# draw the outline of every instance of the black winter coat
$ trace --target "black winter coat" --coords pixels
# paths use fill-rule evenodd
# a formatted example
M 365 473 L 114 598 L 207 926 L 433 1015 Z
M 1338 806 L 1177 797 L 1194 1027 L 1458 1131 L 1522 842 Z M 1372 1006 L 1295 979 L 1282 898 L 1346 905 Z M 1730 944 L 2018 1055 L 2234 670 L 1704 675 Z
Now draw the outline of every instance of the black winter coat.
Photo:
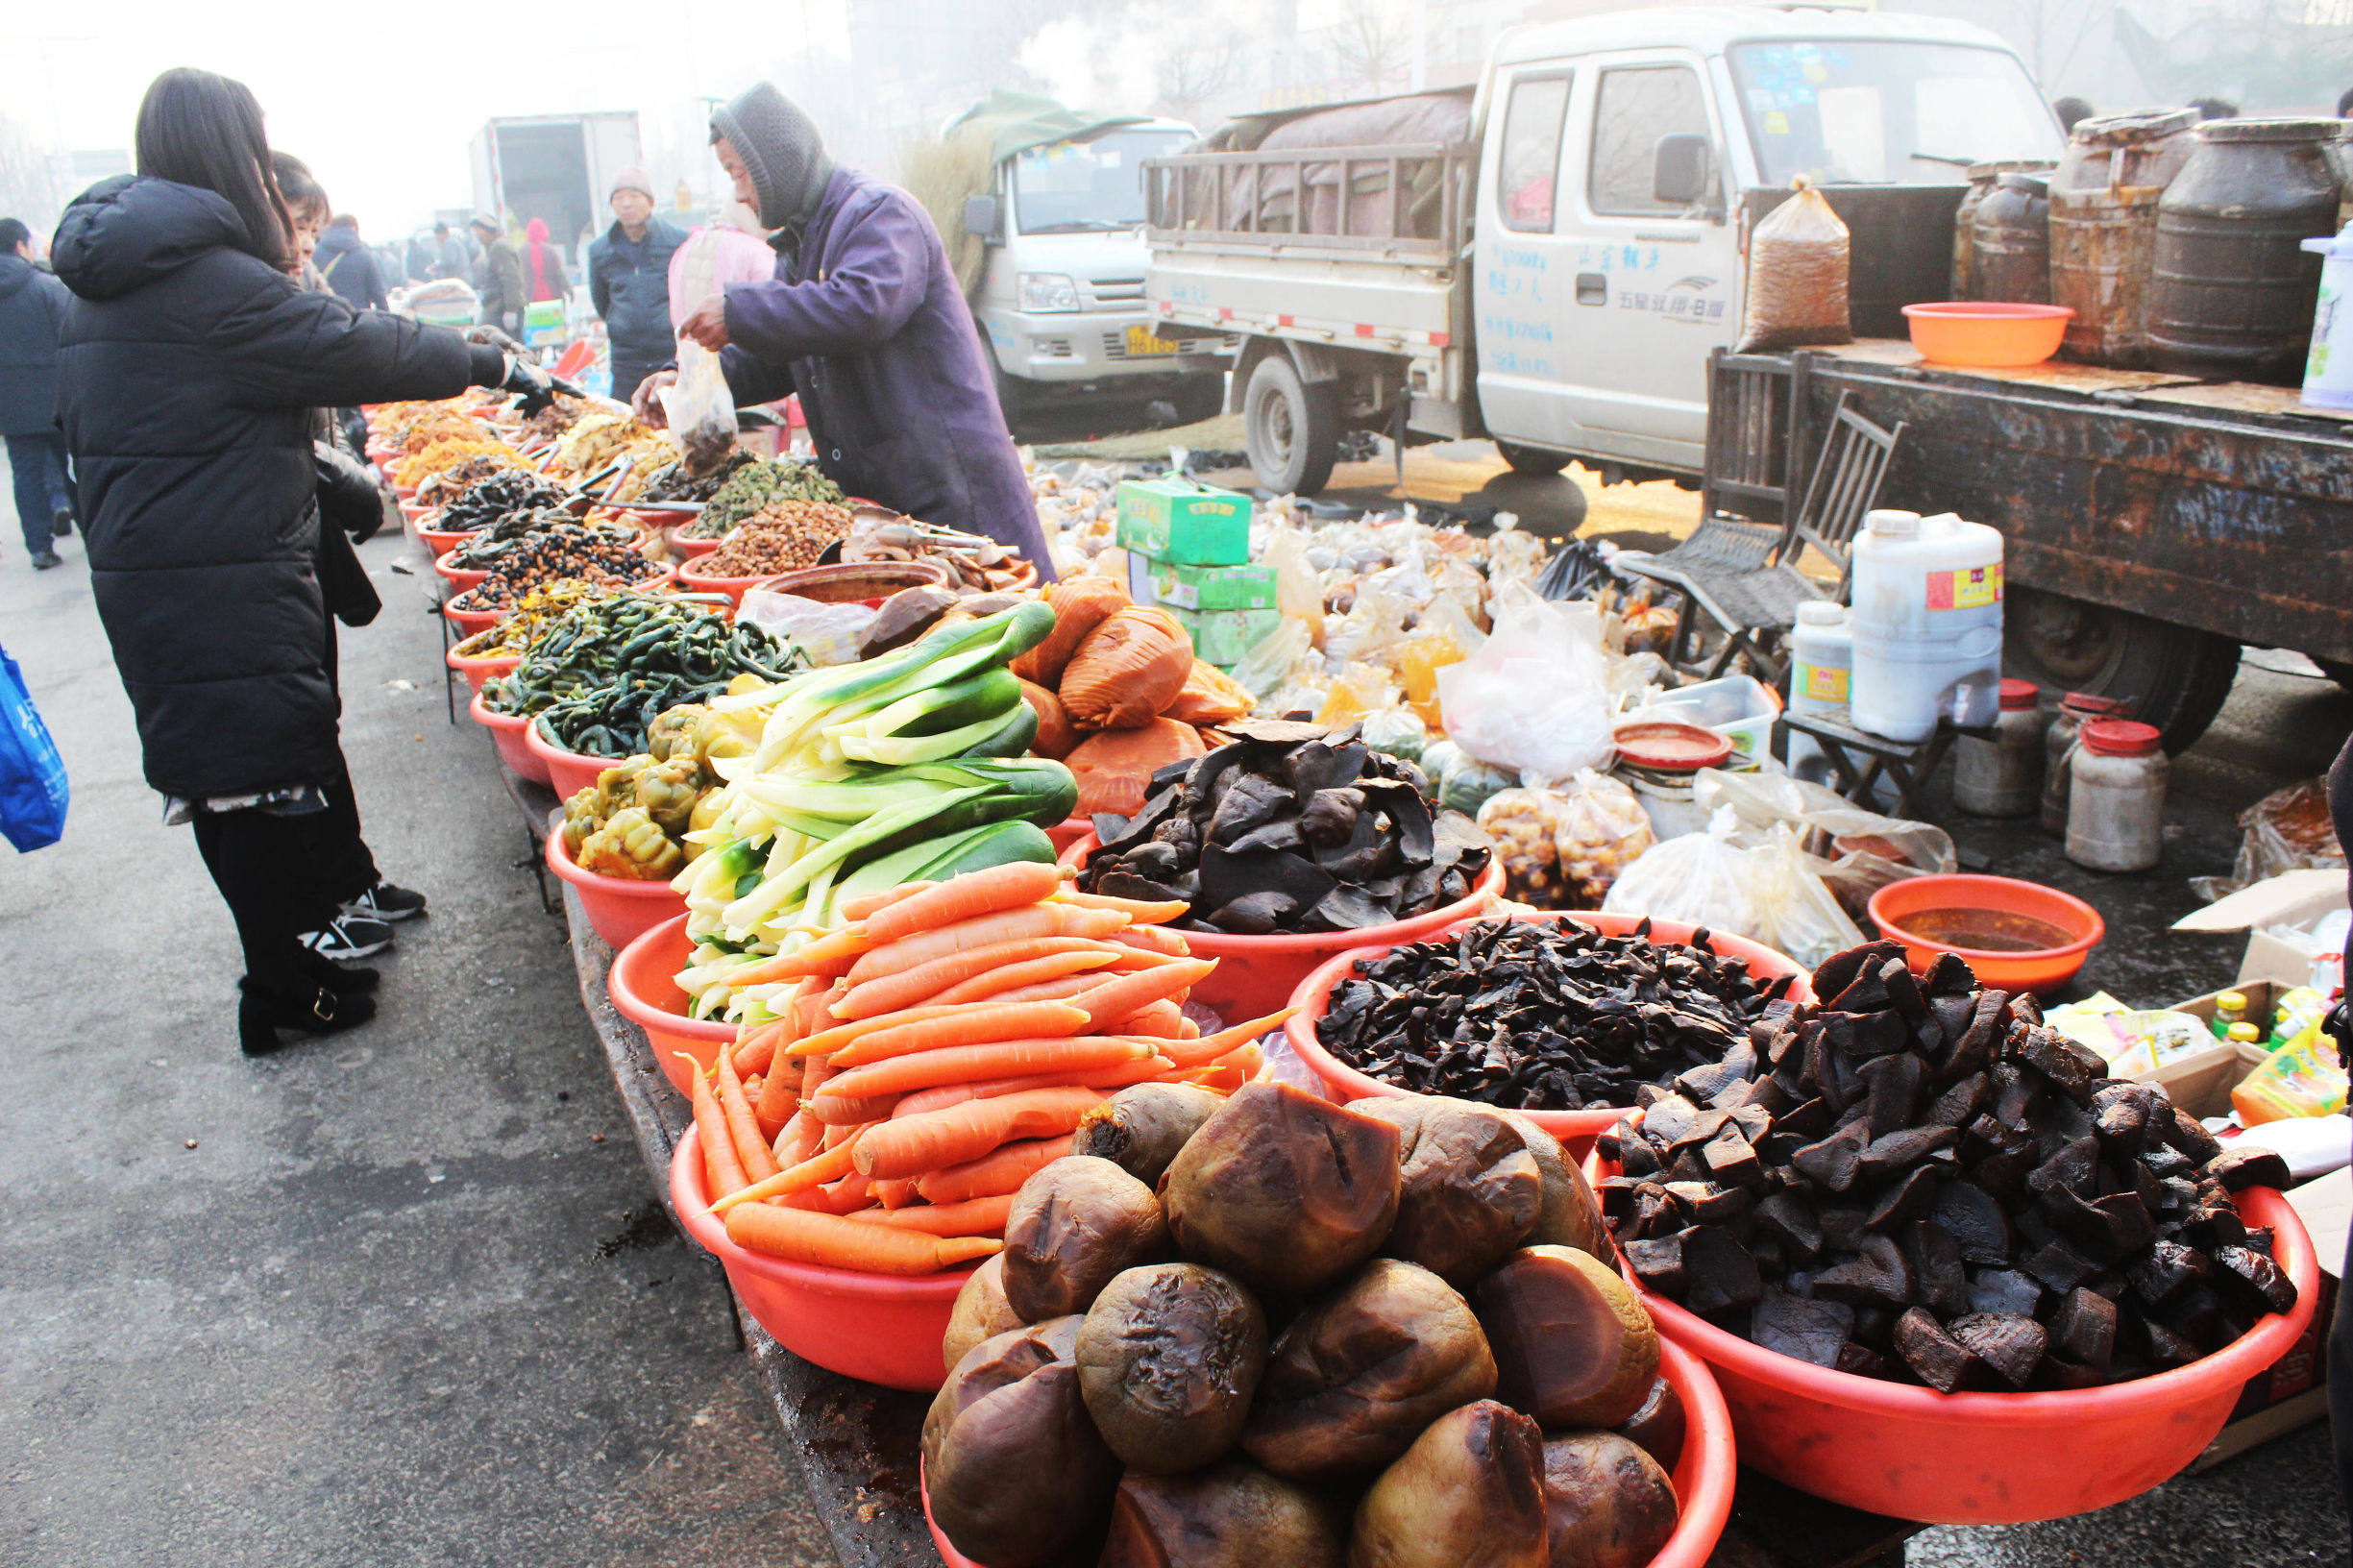
M 59 336 L 69 295 L 58 279 L 13 254 L 0 253 L 0 435 L 30 435 L 56 429 L 57 377 L 56 369 Z
M 620 248 L 627 243 L 618 221 L 590 244 L 586 268 L 594 308 L 606 325 L 614 363 L 647 369 L 666 364 L 676 355 L 675 339 L 669 299 L 669 268 L 674 254 L 688 236 L 684 232 L 657 216 L 650 219 L 634 266 Z
M 331 288 L 355 308 L 388 309 L 388 295 L 376 254 L 360 239 L 355 230 L 330 228 L 320 238 L 312 259 Z
M 53 251 L 60 277 L 73 292 L 59 353 L 59 409 L 80 479 L 94 596 L 137 722 L 149 784 L 184 798 L 232 796 L 336 778 L 340 769 L 334 688 L 323 665 L 328 627 L 313 563 L 320 527 L 312 435 L 314 409 L 392 400 L 441 399 L 501 377 L 498 353 L 467 344 L 458 332 L 351 306 L 334 294 L 308 291 L 252 254 L 236 210 L 216 193 L 152 178 L 117 177 L 94 186 L 67 207 Z

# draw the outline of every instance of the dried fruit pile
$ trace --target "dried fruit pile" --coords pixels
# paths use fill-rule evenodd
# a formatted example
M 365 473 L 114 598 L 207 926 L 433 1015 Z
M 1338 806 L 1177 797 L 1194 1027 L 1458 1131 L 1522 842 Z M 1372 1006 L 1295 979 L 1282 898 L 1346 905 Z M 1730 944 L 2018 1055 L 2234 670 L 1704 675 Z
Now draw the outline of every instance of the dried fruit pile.
M 1611 937 L 1575 920 L 1541 922 L 1481 921 L 1449 938 L 1401 946 L 1341 979 L 1316 1026 L 1319 1044 L 1360 1073 L 1413 1090 L 1525 1110 L 1573 1110 L 1590 1106 L 1633 1106 L 1640 1086 L 1673 1087 L 1682 1079 L 1708 1094 L 1722 1085 L 1726 1058 L 1748 1041 L 1752 1024 L 1789 989 L 1786 978 L 1760 987 L 1744 961 L 1708 951 L 1703 932 L 1692 946 L 1653 942 L 1646 931 Z
M 1896 943 L 1879 942 L 1834 956 L 1814 972 L 1819 1009 L 1767 1011 L 1733 1053 L 1746 1071 L 1716 1088 L 1689 1081 L 1600 1141 L 1620 1171 L 1601 1184 L 1605 1213 L 1643 1286 L 1770 1349 L 1828 1369 L 1957 1389 L 2076 1388 L 2126 1381 L 2193 1362 L 2242 1336 L 2263 1314 L 2292 1309 L 2296 1288 L 2272 1260 L 2270 1233 L 2244 1225 L 2232 1194 L 2287 1181 L 2286 1164 L 2268 1149 L 2229 1154 L 2157 1086 L 2116 1081 L 2042 1020 L 2032 995 L 1980 988 L 1965 962 L 1948 954 L 1915 979 Z
M 1117 896 L 1190 902 L 1197 922 L 1237 934 L 1341 931 L 1390 923 L 1466 898 L 1492 858 L 1491 843 L 1468 817 L 1449 810 L 1433 811 L 1413 765 L 1365 747 L 1354 723 L 1338 729 L 1280 720 L 1240 720 L 1223 726 L 1234 739 L 1198 759 L 1170 765 L 1151 775 L 1151 794 L 1137 816 L 1096 818 L 1099 845 L 1080 875 L 1081 888 Z
M 618 588 L 645 582 L 662 575 L 663 569 L 646 558 L 626 532 L 575 524 L 550 527 L 516 541 L 502 555 L 488 577 L 451 602 L 459 610 L 478 611 L 512 607 L 534 589 L 560 579 L 575 578 L 590 584 Z

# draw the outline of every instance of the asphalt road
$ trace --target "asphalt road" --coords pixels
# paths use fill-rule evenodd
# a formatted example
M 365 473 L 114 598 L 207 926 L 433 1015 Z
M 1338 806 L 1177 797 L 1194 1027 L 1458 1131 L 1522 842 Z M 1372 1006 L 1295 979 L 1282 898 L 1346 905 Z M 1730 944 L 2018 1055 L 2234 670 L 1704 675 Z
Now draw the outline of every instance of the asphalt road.
M 234 939 L 186 833 L 161 827 L 74 542 L 62 571 L 29 574 L 0 509 L 0 642 L 19 660 L 72 771 L 75 797 L 66 841 L 28 857 L 0 856 L 0 1564 L 821 1564 L 832 1558 L 792 1458 L 733 1336 L 716 1269 L 667 1230 L 577 1001 L 561 926 L 541 912 L 520 828 L 478 731 L 444 721 L 439 633 L 425 612 L 415 547 L 387 536 L 362 550 L 388 605 L 381 620 L 344 640 L 345 737 L 373 845 L 391 875 L 434 899 L 385 960 L 381 1017 L 351 1034 L 251 1062 L 234 1046 Z M 2077 872 L 2033 828 L 1952 821 L 1964 847 L 2000 870 L 2050 879 L 2092 896 L 2111 927 L 2084 980 L 2153 1003 L 2227 982 L 2238 939 L 2174 937 L 2162 928 L 2193 904 L 2182 879 L 2228 864 L 2233 811 L 2324 763 L 2353 722 L 2353 699 L 2319 682 L 2247 669 L 2210 738 L 2179 764 L 2167 865 L 2141 879 Z M 1914 1564 L 2272 1565 L 2344 1560 L 2347 1531 L 2320 1426 L 2100 1514 L 2041 1526 L 1931 1531 L 1910 1547 Z

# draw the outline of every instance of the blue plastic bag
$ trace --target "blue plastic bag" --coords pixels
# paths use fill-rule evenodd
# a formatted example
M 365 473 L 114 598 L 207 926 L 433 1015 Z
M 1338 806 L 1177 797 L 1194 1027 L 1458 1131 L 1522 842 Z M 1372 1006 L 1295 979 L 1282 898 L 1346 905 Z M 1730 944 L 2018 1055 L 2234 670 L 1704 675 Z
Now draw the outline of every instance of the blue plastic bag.
M 19 852 L 29 852 L 60 841 L 68 807 L 68 784 L 64 764 L 32 699 L 15 661 L 0 649 L 0 831 Z

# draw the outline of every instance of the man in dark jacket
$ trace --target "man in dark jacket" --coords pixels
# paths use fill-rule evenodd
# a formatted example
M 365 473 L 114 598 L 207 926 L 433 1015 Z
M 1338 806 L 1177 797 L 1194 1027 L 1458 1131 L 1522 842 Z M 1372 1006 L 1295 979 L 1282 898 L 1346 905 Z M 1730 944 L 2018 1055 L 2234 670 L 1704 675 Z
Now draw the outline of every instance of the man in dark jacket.
M 527 297 L 524 286 L 520 253 L 496 217 L 488 213 L 477 213 L 470 224 L 483 250 L 475 285 L 480 297 L 479 320 L 519 339 Z
M 311 260 L 333 290 L 355 308 L 388 309 L 388 296 L 376 254 L 360 238 L 356 217 L 347 213 L 333 216 L 319 240 Z
M 32 566 L 42 571 L 61 564 L 50 541 L 70 534 L 74 514 L 65 443 L 57 424 L 57 347 L 69 293 L 53 275 L 40 269 L 33 260 L 30 232 L 21 221 L 0 218 L 0 435 L 6 438 L 13 483 L 13 500 Z
M 679 334 L 719 350 L 738 405 L 763 403 L 797 390 L 821 469 L 845 490 L 934 524 L 981 533 L 1019 549 L 1048 581 L 1054 575 L 1028 483 L 998 404 L 979 336 L 938 233 L 919 203 L 901 190 L 832 162 L 812 121 L 772 86 L 763 83 L 713 113 L 713 143 L 742 200 L 755 208 L 780 257 L 774 281 L 728 285 L 680 323 Z
M 453 233 L 447 223 L 437 221 L 432 228 L 432 258 L 430 275 L 432 279 L 454 279 L 471 283 L 474 280 L 475 258 L 473 252 L 462 237 Z
M 683 231 L 653 215 L 654 198 L 649 175 L 634 164 L 617 171 L 609 196 L 616 222 L 589 246 L 587 269 L 593 306 L 606 325 L 612 373 L 611 397 L 627 403 L 649 374 L 675 357 L 667 277 L 672 257 L 687 237 Z

